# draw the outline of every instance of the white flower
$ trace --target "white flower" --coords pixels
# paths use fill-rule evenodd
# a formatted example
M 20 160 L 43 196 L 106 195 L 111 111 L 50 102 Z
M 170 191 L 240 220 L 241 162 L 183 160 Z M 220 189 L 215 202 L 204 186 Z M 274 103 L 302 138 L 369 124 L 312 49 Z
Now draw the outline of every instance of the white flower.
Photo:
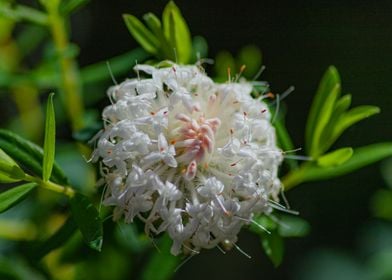
M 138 65 L 134 68 L 152 77 L 147 79 L 132 79 L 110 88 L 108 94 L 112 104 L 103 110 L 105 128 L 99 137 L 93 159 L 101 161 L 101 169 L 107 185 L 104 204 L 114 206 L 114 219 L 124 217 L 126 222 L 132 222 L 136 216 L 144 221 L 147 234 L 157 234 L 166 231 L 173 240 L 172 253 L 178 254 L 185 250 L 199 250 L 203 248 L 212 248 L 222 243 L 235 242 L 242 226 L 251 222 L 254 215 L 273 211 L 269 200 L 276 200 L 281 190 L 281 184 L 277 176 L 278 168 L 283 155 L 276 145 L 274 129 L 270 123 L 270 114 L 263 100 L 251 98 L 252 85 L 244 81 L 236 83 L 215 84 L 198 66 L 181 66 L 174 64 L 170 67 L 158 68 L 146 65 Z

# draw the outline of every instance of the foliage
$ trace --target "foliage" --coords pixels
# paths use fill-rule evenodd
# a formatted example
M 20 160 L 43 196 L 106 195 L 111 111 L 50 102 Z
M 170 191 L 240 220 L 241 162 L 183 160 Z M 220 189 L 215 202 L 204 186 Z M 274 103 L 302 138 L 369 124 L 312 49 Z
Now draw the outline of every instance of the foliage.
M 171 1 L 165 6 L 161 18 L 151 13 L 144 14 L 143 21 L 130 14 L 123 14 L 124 21 L 130 33 L 141 47 L 115 57 L 81 68 L 77 64 L 78 48 L 69 41 L 69 22 L 71 14 L 88 4 L 89 0 L 41 0 L 41 6 L 28 6 L 9 1 L 0 1 L 0 41 L 8 42 L 7 49 L 0 44 L 0 58 L 5 57 L 0 66 L 0 89 L 10 97 L 19 111 L 11 127 L 0 129 L 0 182 L 2 186 L 0 197 L 0 223 L 10 222 L 6 214 L 16 208 L 29 207 L 23 214 L 33 222 L 32 228 L 43 232 L 31 240 L 28 233 L 16 227 L 9 235 L 24 241 L 29 240 L 26 246 L 29 253 L 25 254 L 18 246 L 14 249 L 15 260 L 12 264 L 4 257 L 0 257 L 0 278 L 25 279 L 27 274 L 39 279 L 49 276 L 58 279 L 77 278 L 78 269 L 94 273 L 94 263 L 109 262 L 109 272 L 122 277 L 134 271 L 140 274 L 137 269 L 129 266 L 123 259 L 131 258 L 143 268 L 142 279 L 170 279 L 181 260 L 168 254 L 169 238 L 163 237 L 156 243 L 162 252 L 157 251 L 141 230 L 137 223 L 131 225 L 111 224 L 108 209 L 97 208 L 102 190 L 95 191 L 95 168 L 81 161 L 81 154 L 89 158 L 90 148 L 85 144 L 100 128 L 97 124 L 99 112 L 93 107 L 102 97 L 95 96 L 86 90 L 90 86 L 97 86 L 111 78 L 107 68 L 108 63 L 113 76 L 127 73 L 135 61 L 154 63 L 165 60 L 175 61 L 181 64 L 198 63 L 207 58 L 208 45 L 203 37 L 198 36 L 192 37 L 187 24 L 178 7 Z M 288 172 L 282 177 L 286 191 L 304 182 L 323 180 L 344 175 L 392 155 L 392 143 L 379 143 L 357 148 L 349 147 L 335 148 L 336 140 L 352 125 L 379 112 L 379 107 L 366 105 L 350 109 L 351 94 L 341 95 L 341 82 L 338 70 L 331 65 L 322 78 L 309 113 L 306 129 L 305 142 L 307 162 L 299 164 L 294 157 L 288 160 Z M 304 237 L 309 231 L 310 225 L 286 207 L 280 206 L 281 210 L 292 214 L 254 217 L 248 229 L 260 237 L 261 246 L 274 265 L 278 266 L 283 260 L 285 238 Z M 257 47 L 250 45 L 241 49 L 236 56 L 226 51 L 220 52 L 214 60 L 215 80 L 223 81 L 245 77 L 252 80 L 261 73 L 262 55 Z M 391 219 L 391 190 L 383 190 L 374 197 L 374 211 L 378 217 Z M 274 123 L 281 148 L 286 151 L 295 149 L 293 142 L 285 126 L 284 119 L 280 114 Z M 72 136 L 59 143 L 56 139 L 56 131 L 64 125 L 70 128 Z M 34 51 L 42 47 L 43 58 L 31 66 L 28 62 Z M 256 95 L 265 94 L 268 90 L 267 83 L 255 82 Z M 41 101 L 47 91 L 56 92 L 47 98 L 46 117 L 42 114 Z M 275 99 L 270 102 L 272 112 L 279 107 L 279 95 L 274 95 Z M 67 166 L 61 167 L 56 159 L 63 159 L 68 156 Z M 79 253 L 86 252 L 94 261 L 83 260 Z M 110 255 L 100 255 L 96 251 L 112 252 Z M 76 170 L 68 171 L 73 164 L 77 165 Z M 43 148 L 33 142 L 42 142 L 43 134 Z M 35 218 L 31 213 L 48 218 Z M 17 38 L 13 35 L 18 25 Z M 143 255 L 144 263 L 137 257 Z M 72 145 L 72 153 L 66 148 Z M 27 101 L 30 107 L 23 106 Z

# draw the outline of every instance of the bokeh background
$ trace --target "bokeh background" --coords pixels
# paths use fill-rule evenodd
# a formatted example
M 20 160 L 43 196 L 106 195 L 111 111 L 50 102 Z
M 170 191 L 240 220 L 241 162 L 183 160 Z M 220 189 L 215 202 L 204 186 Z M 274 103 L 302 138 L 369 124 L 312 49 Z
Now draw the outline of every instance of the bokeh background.
M 180 8 L 189 25 L 193 35 L 203 35 L 209 44 L 209 57 L 214 58 L 218 51 L 227 50 L 236 54 L 241 47 L 248 44 L 257 45 L 263 52 L 263 64 L 267 67 L 260 79 L 269 81 L 274 92 L 282 92 L 292 85 L 297 89 L 285 101 L 288 110 L 287 127 L 297 147 L 302 147 L 304 140 L 304 128 L 309 107 L 321 76 L 329 65 L 336 65 L 341 75 L 343 92 L 353 94 L 353 106 L 366 104 L 380 106 L 381 113 L 348 130 L 335 146 L 358 146 L 392 140 L 392 1 L 385 0 L 371 1 L 260 1 L 223 1 L 201 0 L 193 1 L 177 0 L 176 3 Z M 223 254 L 217 250 L 204 251 L 180 268 L 174 279 L 295 279 L 367 279 L 363 269 L 369 265 L 369 260 L 378 247 L 392 246 L 392 224 L 375 218 L 371 210 L 371 200 L 376 191 L 388 187 L 381 171 L 388 169 L 388 161 L 333 180 L 302 185 L 286 194 L 291 206 L 311 224 L 311 232 L 307 237 L 299 239 L 286 239 L 285 259 L 279 268 L 275 268 L 263 253 L 258 236 L 243 231 L 238 245 L 253 258 L 249 259 L 236 250 Z M 79 62 L 82 66 L 118 55 L 136 47 L 137 43 L 132 39 L 122 20 L 122 13 L 132 13 L 140 18 L 146 11 L 160 14 L 167 1 L 124 0 L 102 1 L 95 0 L 75 14 L 72 19 L 72 41 L 80 46 Z M 392 267 L 392 257 L 385 260 Z M 103 96 L 105 92 L 94 92 Z M 115 77 L 119 80 L 125 77 Z

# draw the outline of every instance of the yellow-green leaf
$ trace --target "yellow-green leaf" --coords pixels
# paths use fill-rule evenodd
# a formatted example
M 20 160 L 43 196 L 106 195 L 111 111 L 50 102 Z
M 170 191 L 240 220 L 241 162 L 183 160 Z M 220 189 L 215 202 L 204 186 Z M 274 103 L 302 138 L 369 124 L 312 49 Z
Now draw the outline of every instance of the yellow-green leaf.
M 322 153 L 321 146 L 321 141 L 322 141 L 321 137 L 322 133 L 326 127 L 332 115 L 335 102 L 338 97 L 340 93 L 340 84 L 336 84 L 330 91 L 326 97 L 320 109 L 317 122 L 314 128 L 309 155 L 316 158 Z
M 0 147 L 0 183 L 10 183 L 19 181 L 24 177 L 24 173 L 23 171 L 11 157 L 9 157 Z
M 127 27 L 130 32 L 136 41 L 148 52 L 155 55 L 158 53 L 159 48 L 160 44 L 159 41 L 153 33 L 143 25 L 143 23 L 134 16 L 128 14 L 124 14 L 123 17 Z
M 352 95 L 349 94 L 342 96 L 336 103 L 331 117 L 328 124 L 327 125 L 323 131 L 321 137 L 320 146 L 319 148 L 321 153 L 322 153 L 328 150 L 332 144 L 337 140 L 332 137 L 332 134 L 333 130 L 341 116 L 349 107 L 351 103 L 351 96 Z
M 53 99 L 54 93 L 51 93 L 48 99 L 47 104 L 46 111 L 45 134 L 44 146 L 43 163 L 43 170 L 42 175 L 43 181 L 48 181 L 51 176 L 52 171 L 54 162 L 55 154 L 55 114 L 54 110 Z
M 351 158 L 353 154 L 353 149 L 350 147 L 346 147 L 334 151 L 324 155 L 319 158 L 318 157 L 317 163 L 319 166 L 324 167 L 337 166 L 342 164 Z
M 28 171 L 28 173 L 32 173 L 36 175 L 41 177 L 42 173 L 43 152 L 42 148 L 33 143 L 10 131 L 2 129 L 0 129 L 0 148 L 16 161 L 19 165 Z M 68 179 L 66 177 L 64 173 L 58 165 L 54 163 L 51 181 L 65 185 L 69 185 Z
M 25 199 L 28 194 L 37 186 L 35 183 L 28 183 L 15 187 L 14 187 L 4 192 L 0 193 L 0 213 L 4 212 L 20 202 Z
M 341 115 L 341 116 L 337 122 L 333 130 L 332 136 L 332 139 L 337 139 L 347 128 L 360 121 L 371 116 L 380 112 L 379 108 L 375 106 L 363 105 L 365 106 L 359 106 L 350 110 L 347 112 Z
M 160 48 L 158 51 L 159 58 L 164 60 L 166 59 L 173 60 L 174 62 L 175 58 L 174 53 L 170 45 L 168 40 L 165 36 L 162 27 L 162 25 L 159 19 L 155 14 L 151 13 L 148 13 L 143 16 L 143 18 L 149 28 L 157 38 L 159 40 L 160 44 Z
M 337 70 L 334 66 L 330 66 L 325 73 L 320 83 L 312 104 L 309 115 L 307 121 L 306 133 L 305 137 L 306 147 L 308 154 L 315 156 L 317 153 L 316 148 L 321 134 L 331 115 L 335 100 L 338 96 L 340 89 L 340 79 L 339 74 Z
M 163 24 L 163 28 L 165 36 L 169 41 L 171 45 L 173 53 L 176 53 L 177 59 L 177 63 L 185 64 L 189 63 L 191 56 L 192 48 L 192 44 L 190 32 L 185 20 L 182 15 L 179 9 L 172 0 L 166 6 L 163 12 L 162 18 Z

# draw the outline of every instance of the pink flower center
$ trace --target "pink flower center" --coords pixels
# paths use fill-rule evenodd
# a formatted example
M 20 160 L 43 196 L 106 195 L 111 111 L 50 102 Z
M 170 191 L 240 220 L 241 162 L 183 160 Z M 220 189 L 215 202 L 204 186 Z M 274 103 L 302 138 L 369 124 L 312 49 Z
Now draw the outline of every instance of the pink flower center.
M 207 155 L 212 153 L 214 149 L 215 139 L 215 134 L 221 123 L 221 121 L 217 118 L 205 119 L 205 117 L 201 116 L 196 120 L 191 118 L 184 114 L 178 114 L 176 118 L 184 123 L 180 130 L 180 135 L 175 144 L 176 150 L 176 154 L 180 156 L 176 160 L 180 162 L 189 163 L 185 173 L 185 178 L 189 180 L 193 179 L 196 175 L 197 165 L 203 162 L 206 162 Z

